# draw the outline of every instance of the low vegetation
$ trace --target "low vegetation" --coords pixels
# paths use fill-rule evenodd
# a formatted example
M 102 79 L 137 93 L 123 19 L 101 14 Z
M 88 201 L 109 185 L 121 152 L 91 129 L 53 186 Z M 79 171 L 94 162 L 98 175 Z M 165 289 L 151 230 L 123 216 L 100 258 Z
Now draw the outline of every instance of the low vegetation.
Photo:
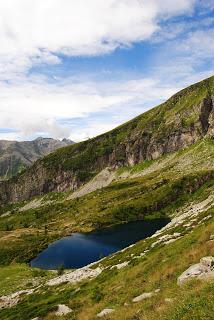
M 48 176 L 49 182 L 53 183 L 55 172 L 61 171 L 69 181 L 74 172 L 78 181 L 84 183 L 103 169 L 109 162 L 109 155 L 114 154 L 114 181 L 107 186 L 71 200 L 72 191 L 46 193 L 21 202 L 3 205 L 0 211 L 0 320 L 30 320 L 39 316 L 44 320 L 57 319 L 56 311 L 59 305 L 65 305 L 72 310 L 69 314 L 61 316 L 61 320 L 93 320 L 104 309 L 109 308 L 114 311 L 105 319 L 120 320 L 196 320 L 202 319 L 213 320 L 214 310 L 214 281 L 204 282 L 194 279 L 181 286 L 177 282 L 178 277 L 190 266 L 198 262 L 203 256 L 214 256 L 213 240 L 214 236 L 214 141 L 209 135 L 204 133 L 204 124 L 199 113 L 199 105 L 211 96 L 213 88 L 213 77 L 180 92 L 163 104 L 110 132 L 93 139 L 60 150 L 40 160 L 27 171 L 30 178 L 40 165 Z M 72 273 L 62 265 L 54 272 L 30 268 L 29 262 L 40 252 L 52 242 L 73 232 L 88 232 L 118 224 L 144 219 L 152 221 L 163 217 L 171 222 L 153 237 L 149 237 L 121 251 L 99 261 L 90 267 L 90 272 L 100 271 L 93 278 L 76 282 L 69 282 L 67 276 Z M 183 133 L 191 135 L 193 127 L 198 136 L 192 145 L 186 144 L 159 154 L 157 159 L 148 156 L 145 161 L 136 161 L 136 165 L 129 166 L 127 159 L 127 148 L 135 148 L 135 137 L 152 138 L 162 146 L 173 130 L 173 126 L 179 127 Z M 66 278 L 65 282 L 51 286 L 49 281 L 56 277 Z M 144 293 L 150 293 L 150 298 L 137 302 L 132 300 Z M 1 308 L 5 299 L 14 302 L 10 307 Z M 25 172 L 12 179 L 14 183 L 22 179 Z M 9 295 L 18 291 L 17 302 Z

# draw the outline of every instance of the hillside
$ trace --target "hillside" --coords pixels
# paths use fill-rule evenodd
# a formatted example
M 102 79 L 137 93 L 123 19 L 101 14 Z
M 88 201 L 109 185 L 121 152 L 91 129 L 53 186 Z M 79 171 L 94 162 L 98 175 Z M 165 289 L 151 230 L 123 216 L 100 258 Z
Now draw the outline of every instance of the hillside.
M 32 141 L 21 141 L 23 142 L 14 141 L 0 140 L 0 180 L 4 180 L 9 178 L 15 175 L 25 169 L 31 165 L 37 160 L 59 148 L 64 147 L 73 143 L 72 141 L 64 139 L 62 141 L 49 138 L 38 138 Z
M 5 212 L 0 219 L 0 284 L 0 318 L 4 320 L 29 320 L 39 317 L 44 320 L 55 320 L 60 318 L 55 313 L 59 305 L 64 305 L 74 311 L 60 317 L 64 320 L 95 320 L 100 312 L 106 308 L 114 310 L 106 319 L 131 320 L 135 319 L 146 320 L 184 320 L 213 319 L 214 309 L 213 282 L 197 280 L 196 278 L 181 286 L 177 284 L 179 276 L 192 265 L 197 264 L 204 256 L 214 256 L 213 236 L 214 224 L 214 147 L 213 140 L 205 139 L 184 150 L 173 153 L 150 162 L 144 162 L 138 165 L 118 170 L 118 179 L 107 187 L 84 196 L 80 199 L 67 200 L 68 194 L 49 194 L 42 198 L 36 198 L 32 201 L 16 204 L 11 207 L 5 207 Z M 52 272 L 31 268 L 26 264 L 51 242 L 58 238 L 75 231 L 88 231 L 92 229 L 139 218 L 139 212 L 141 218 L 154 220 L 161 216 L 170 218 L 171 222 L 152 237 L 141 241 L 135 245 L 112 255 L 85 269 L 66 271 L 64 275 L 58 276 Z M 33 208 L 32 203 L 40 203 L 40 207 Z M 147 299 L 138 298 L 144 294 L 149 294 Z
M 165 154 L 179 150 L 188 146 L 205 137 L 213 137 L 214 133 L 214 110 L 213 106 L 214 76 L 203 81 L 193 85 L 176 94 L 163 104 L 145 113 L 123 125 L 109 132 L 90 140 L 70 146 L 55 152 L 39 161 L 27 170 L 8 182 L 0 184 L 0 202 L 12 202 L 29 199 L 34 196 L 44 194 L 53 191 L 60 191 L 75 190 L 88 181 L 106 167 L 116 168 L 128 165 L 133 165 L 145 160 L 150 160 L 155 159 Z
M 118 128 L 91 140 L 60 149 L 36 162 L 26 171 L 1 185 L 2 205 L 0 211 L 0 320 L 30 320 L 34 319 L 51 320 L 94 320 L 98 319 L 119 320 L 213 320 L 214 312 L 214 138 L 214 76 L 181 91 L 166 102 Z M 86 233 L 122 225 L 139 220 L 154 224 L 160 219 L 165 220 L 165 226 L 150 236 L 104 258 L 100 255 L 100 260 L 77 270 L 63 270 L 60 265 L 58 271 L 49 271 L 30 267 L 29 262 L 56 240 L 76 232 Z

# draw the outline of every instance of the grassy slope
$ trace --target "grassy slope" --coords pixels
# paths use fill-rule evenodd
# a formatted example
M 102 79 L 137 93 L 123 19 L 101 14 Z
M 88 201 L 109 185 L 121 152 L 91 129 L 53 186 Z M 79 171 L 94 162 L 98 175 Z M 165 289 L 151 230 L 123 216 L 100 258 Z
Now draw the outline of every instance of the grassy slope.
M 13 213 L 8 217 L 2 217 L 0 220 L 0 264 L 7 264 L 12 261 L 27 262 L 49 243 L 61 236 L 76 231 L 88 231 L 110 225 L 139 219 L 143 218 L 148 219 L 173 216 L 175 210 L 182 206 L 193 198 L 195 193 L 199 192 L 214 184 L 214 165 L 213 161 L 214 151 L 214 141 L 205 139 L 186 149 L 173 154 L 168 155 L 155 161 L 142 163 L 132 168 L 125 168 L 129 173 L 136 175 L 124 180 L 119 180 L 107 187 L 75 200 L 66 200 L 66 195 L 56 195 L 57 201 L 35 209 L 31 209 L 23 212 L 19 212 L 19 204 L 16 209 L 13 205 Z M 42 200 L 46 201 L 56 196 L 51 194 Z M 138 176 L 138 172 L 144 168 L 142 176 Z
M 193 108 L 214 91 L 214 76 L 203 81 L 193 85 L 181 91 L 172 97 L 166 102 L 160 105 L 111 131 L 87 141 L 75 144 L 61 149 L 36 162 L 33 166 L 12 179 L 12 182 L 21 181 L 26 177 L 30 177 L 35 174 L 35 177 L 39 167 L 44 167 L 46 171 L 48 179 L 52 179 L 59 171 L 70 171 L 74 173 L 78 182 L 84 182 L 89 180 L 101 170 L 109 164 L 109 158 L 114 153 L 114 164 L 125 165 L 127 161 L 124 147 L 129 141 L 133 146 L 137 138 L 141 139 L 145 139 L 145 146 L 151 138 L 160 142 L 160 141 L 179 128 L 185 131 L 189 131 L 195 122 L 196 126 L 199 119 L 199 111 Z
M 214 224 L 214 218 L 211 218 L 205 222 L 201 223 L 191 232 L 183 231 L 183 237 L 175 242 L 166 246 L 161 245 L 153 249 L 144 257 L 136 260 L 135 255 L 145 250 L 151 242 L 151 238 L 140 242 L 135 246 L 121 253 L 115 255 L 104 260 L 102 264 L 109 267 L 97 278 L 89 282 L 84 282 L 80 285 L 73 286 L 68 284 L 61 285 L 51 288 L 41 287 L 38 292 L 30 296 L 26 296 L 23 301 L 13 308 L 0 311 L 0 315 L 1 319 L 13 320 L 31 319 L 37 316 L 43 316 L 45 320 L 54 319 L 58 319 L 50 312 L 56 309 L 57 305 L 63 303 L 70 306 L 74 311 L 71 315 L 65 316 L 61 318 L 62 320 L 69 319 L 87 320 L 96 318 L 96 314 L 106 307 L 110 307 L 115 309 L 115 313 L 106 319 L 119 320 L 154 320 L 158 318 L 162 320 L 187 320 L 191 319 L 196 320 L 202 319 L 213 320 L 214 308 L 214 283 L 203 283 L 199 281 L 192 281 L 186 285 L 181 287 L 177 286 L 177 277 L 187 268 L 192 264 L 198 262 L 201 257 L 208 255 L 214 255 L 214 249 L 213 242 L 209 241 L 210 235 L 213 234 Z M 160 292 L 156 294 L 150 299 L 134 304 L 131 302 L 133 298 L 144 292 L 149 292 L 159 288 Z M 19 265 L 9 267 L 14 271 L 9 273 L 11 281 L 19 276 L 26 280 L 25 272 L 33 272 L 31 271 L 19 271 Z M 129 266 L 122 270 L 110 269 L 110 266 L 120 261 L 130 261 Z M 213 214 L 213 209 L 201 216 Z M 0 273 L 5 271 L 5 267 L 0 269 Z M 164 300 L 171 298 L 171 303 Z M 75 291 L 78 287 L 81 290 Z M 176 230 L 171 230 L 172 233 Z
M 214 140 L 204 139 L 186 149 L 166 155 L 155 161 L 145 161 L 131 168 L 127 167 L 118 170 L 118 180 L 107 187 L 75 200 L 66 200 L 67 194 L 51 194 L 42 199 L 44 206 L 19 213 L 19 208 L 27 202 L 2 208 L 2 212 L 13 211 L 11 215 L 0 218 L 0 260 L 1 294 L 7 294 L 16 290 L 31 287 L 36 278 L 44 284 L 45 279 L 53 277 L 49 272 L 45 273 L 33 270 L 24 265 L 17 264 L 17 262 L 27 262 L 52 241 L 61 236 L 76 231 L 87 231 L 118 223 L 139 219 L 154 219 L 160 217 L 172 217 L 192 202 L 203 201 L 214 189 Z M 200 319 L 213 320 L 214 308 L 213 283 L 202 283 L 194 281 L 182 288 L 176 285 L 177 276 L 193 263 L 198 262 L 199 258 L 206 255 L 214 255 L 213 242 L 208 241 L 214 229 L 213 208 L 201 214 L 201 219 L 207 216 L 211 217 L 190 232 L 183 226 L 175 228 L 170 232 L 180 232 L 185 236 L 170 245 L 156 247 L 145 256 L 139 259 L 131 256 L 139 254 L 151 244 L 152 238 L 142 241 L 132 248 L 105 259 L 102 263 L 107 269 L 96 279 L 91 282 L 81 283 L 78 293 L 75 286 L 63 285 L 53 288 L 41 287 L 37 293 L 24 298 L 23 302 L 10 309 L 0 311 L 0 319 L 31 319 L 37 316 L 46 316 L 46 320 L 55 318 L 52 314 L 48 315 L 58 304 L 65 303 L 74 309 L 74 313 L 61 319 L 95 319 L 95 315 L 105 307 L 114 307 L 116 311 L 109 319 L 134 320 L 141 319 L 152 320 L 158 317 L 163 320 Z M 186 127 L 190 126 L 196 115 L 189 107 L 206 96 L 213 78 L 191 87 L 184 92 L 179 93 L 161 107 L 158 107 L 109 133 L 87 142 L 63 149 L 42 160 L 46 166 L 56 169 L 60 162 L 65 170 L 80 170 L 83 180 L 87 179 L 83 160 L 93 161 L 92 150 L 98 158 L 119 144 L 136 130 L 154 130 L 160 137 L 168 132 L 176 119 L 183 120 Z M 142 293 L 158 288 L 162 290 L 151 299 L 137 304 L 131 304 L 132 298 Z M 129 267 L 119 271 L 110 269 L 112 265 L 130 260 Z M 176 303 L 167 303 L 164 298 L 173 298 Z M 122 180 L 124 172 L 128 178 Z M 55 202 L 49 203 L 50 198 Z M 121 153 L 117 157 L 121 160 Z M 129 306 L 124 306 L 125 301 Z
M 186 149 L 163 157 L 155 161 L 144 162 L 132 168 L 122 169 L 131 176 L 126 179 L 120 179 L 121 168 L 118 172 L 118 180 L 108 187 L 85 196 L 78 200 L 66 200 L 67 194 L 54 194 L 46 195 L 43 202 L 54 198 L 56 202 L 37 209 L 32 209 L 25 212 L 17 212 L 14 205 L 12 216 L 0 218 L 0 258 L 1 264 L 6 265 L 0 267 L 1 288 L 0 295 L 12 293 L 17 290 L 34 287 L 36 281 L 43 285 L 36 293 L 26 297 L 16 306 L 10 309 L 0 310 L 0 316 L 1 320 L 29 320 L 37 316 L 42 316 L 46 320 L 55 319 L 52 312 L 58 304 L 67 304 L 75 311 L 70 315 L 60 319 L 92 320 L 96 318 L 96 314 L 106 307 L 115 307 L 115 312 L 109 319 L 125 320 L 155 320 L 157 317 L 162 320 L 196 320 L 200 319 L 213 320 L 214 308 L 214 283 L 202 283 L 198 281 L 193 281 L 182 288 L 176 285 L 177 277 L 190 265 L 199 261 L 200 257 L 214 254 L 213 242 L 208 241 L 214 229 L 214 219 L 210 218 L 204 222 L 198 223 L 206 216 L 214 217 L 213 209 L 201 213 L 200 218 L 195 222 L 196 228 L 191 231 L 183 226 L 173 228 L 169 233 L 180 232 L 184 237 L 167 246 L 160 245 L 151 250 L 143 258 L 135 258 L 152 244 L 152 239 L 143 240 L 127 250 L 114 255 L 103 260 L 102 265 L 107 268 L 99 277 L 89 282 L 84 282 L 75 286 L 67 284 L 51 288 L 44 286 L 45 281 L 55 275 L 48 272 L 33 270 L 26 266 L 15 263 L 15 261 L 23 262 L 28 260 L 55 238 L 75 230 L 87 231 L 97 227 L 139 218 L 139 207 L 147 218 L 155 218 L 161 215 L 173 217 L 179 210 L 183 213 L 183 208 L 191 203 L 203 201 L 214 189 L 213 169 L 214 141 L 205 139 Z M 149 300 L 135 304 L 131 302 L 133 297 L 158 288 L 162 290 Z M 111 270 L 111 266 L 129 260 L 129 266 L 121 270 Z M 121 207 L 126 207 L 127 216 L 121 214 Z M 175 300 L 171 303 L 166 301 L 167 297 Z M 48 233 L 44 231 L 47 224 Z M 79 287 L 81 291 L 74 291 Z M 158 202 L 162 207 L 157 207 Z M 13 230 L 7 231 L 8 227 Z
M 80 172 L 81 178 L 84 180 L 90 178 L 87 173 L 97 159 L 103 156 L 107 156 L 121 144 L 140 133 L 141 137 L 145 133 L 160 137 L 166 137 L 167 133 L 172 132 L 175 127 L 176 123 L 181 122 L 186 129 L 190 128 L 192 123 L 197 122 L 199 114 L 194 110 L 193 106 L 199 103 L 214 90 L 214 76 L 203 81 L 193 85 L 177 93 L 166 102 L 160 105 L 111 131 L 102 135 L 92 139 L 60 150 L 44 158 L 43 162 L 46 167 L 58 169 L 60 167 L 66 170 L 72 170 Z M 119 148 L 116 155 L 116 159 L 119 161 L 124 161 L 124 154 Z

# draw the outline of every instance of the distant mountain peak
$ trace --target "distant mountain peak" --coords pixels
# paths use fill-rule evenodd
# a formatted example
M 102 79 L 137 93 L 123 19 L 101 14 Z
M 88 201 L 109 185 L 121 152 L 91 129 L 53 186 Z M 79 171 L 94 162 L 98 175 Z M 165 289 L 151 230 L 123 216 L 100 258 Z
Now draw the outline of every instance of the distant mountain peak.
M 0 157 L 0 180 L 4 180 L 9 178 L 15 175 L 27 167 L 40 158 L 60 148 L 73 144 L 74 142 L 68 139 L 63 139 L 62 141 L 51 138 L 38 137 L 32 141 L 12 141 L 0 140 L 0 148 L 1 152 Z

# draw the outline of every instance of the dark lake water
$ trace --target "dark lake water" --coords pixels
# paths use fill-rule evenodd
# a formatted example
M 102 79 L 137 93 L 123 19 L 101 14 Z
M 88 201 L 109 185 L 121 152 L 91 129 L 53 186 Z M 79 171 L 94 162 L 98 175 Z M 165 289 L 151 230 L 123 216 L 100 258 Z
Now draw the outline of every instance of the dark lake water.
M 62 265 L 66 268 L 79 268 L 98 260 L 102 257 L 120 250 L 138 241 L 150 236 L 169 222 L 169 219 L 155 219 L 148 221 L 141 221 L 131 222 L 126 224 L 118 225 L 95 232 L 87 233 L 75 233 L 71 236 L 65 237 L 55 242 L 50 245 L 34 259 L 30 263 L 31 267 L 36 267 L 44 269 L 56 269 Z

